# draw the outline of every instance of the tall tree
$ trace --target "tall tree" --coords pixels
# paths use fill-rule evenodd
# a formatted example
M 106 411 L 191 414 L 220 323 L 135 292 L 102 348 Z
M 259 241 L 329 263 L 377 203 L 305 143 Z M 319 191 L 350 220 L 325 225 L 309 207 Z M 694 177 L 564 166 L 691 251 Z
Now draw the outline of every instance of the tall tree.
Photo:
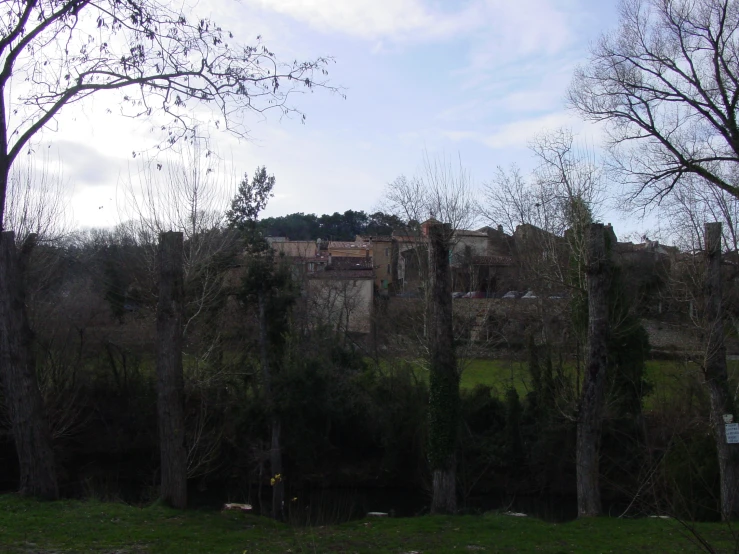
M 433 482 L 432 513 L 455 513 L 457 509 L 456 496 L 456 454 L 460 414 L 459 377 L 454 345 L 453 314 L 452 308 L 450 258 L 451 228 L 440 224 L 429 226 L 429 270 L 431 295 L 429 307 L 430 314 L 429 353 L 429 440 L 428 453 Z
M 185 449 L 184 386 L 182 359 L 184 278 L 183 273 L 183 235 L 179 232 L 168 232 L 160 234 L 158 255 L 159 275 L 159 292 L 157 310 L 157 400 L 159 431 L 161 478 L 161 497 L 164 502 L 176 508 L 183 509 L 187 507 L 187 457 Z
M 31 346 L 32 336 L 24 306 L 25 298 L 23 283 L 24 269 L 35 235 L 29 235 L 20 252 L 16 250 L 14 232 L 0 232 L 0 370 L 0 378 L 14 438 L 20 471 L 20 483 L 19 490 L 21 494 L 54 500 L 58 495 L 54 453 L 41 395 L 35 376 L 35 365 Z
M 602 418 L 606 377 L 608 327 L 608 302 L 609 256 L 607 249 L 603 224 L 590 224 L 587 237 L 587 253 L 586 262 L 588 302 L 588 347 L 585 371 L 578 413 L 576 455 L 578 511 L 579 517 L 591 517 L 601 515 L 601 503 L 599 485 L 599 464 Z
M 275 176 L 268 174 L 265 166 L 260 166 L 251 180 L 245 175 L 226 215 L 229 225 L 242 233 L 248 258 L 240 294 L 246 302 L 256 304 L 259 329 L 259 349 L 263 391 L 269 415 L 270 429 L 270 465 L 272 476 L 272 516 L 281 519 L 283 515 L 284 499 L 284 484 L 282 480 L 282 452 L 281 448 L 282 422 L 276 409 L 273 393 L 276 367 L 275 359 L 286 330 L 286 315 L 292 302 L 290 291 L 290 273 L 283 267 L 276 265 L 274 252 L 261 234 L 258 224 L 258 216 L 273 195 Z
M 427 356 L 430 374 L 429 429 L 429 461 L 433 476 L 433 490 L 432 511 L 453 513 L 456 509 L 456 463 L 457 427 L 459 420 L 459 373 L 455 349 L 451 288 L 450 252 L 455 243 L 455 231 L 471 227 L 475 219 L 474 200 L 469 173 L 460 165 L 456 167 L 443 159 L 432 159 L 426 156 L 420 174 L 411 179 L 401 176 L 387 186 L 386 211 L 406 223 L 405 234 L 413 239 L 403 245 L 408 261 L 415 259 L 424 291 L 423 320 L 416 325 L 418 336 L 417 343 Z M 427 235 L 418 223 L 426 221 Z
M 233 35 L 209 19 L 199 19 L 179 8 L 153 0 L 120 1 L 116 0 L 10 0 L 4 3 L 0 29 L 0 232 L 5 228 L 5 208 L 10 172 L 14 162 L 35 135 L 51 122 L 66 106 L 80 102 L 100 91 L 131 90 L 120 99 L 123 114 L 136 117 L 163 116 L 155 125 L 164 131 L 163 142 L 173 144 L 181 138 L 194 135 L 198 116 L 188 103 L 193 100 L 210 109 L 210 121 L 240 135 L 247 134 L 245 113 L 262 112 L 273 107 L 289 112 L 288 97 L 298 87 L 326 86 L 312 77 L 326 74 L 327 58 L 283 64 L 260 42 L 242 46 L 233 41 Z M 24 372 L 11 366 L 27 356 L 13 350 L 0 353 L 8 362 L 0 367 L 5 385 L 22 392 L 31 390 L 23 382 L 11 382 Z M 9 320 L 21 321 L 23 316 L 12 311 L 25 309 L 17 299 L 0 299 L 0 331 L 21 328 Z M 38 444 L 24 435 L 44 425 L 40 421 L 29 421 L 14 428 L 16 444 Z M 0 346 L 13 349 L 23 347 L 27 342 L 17 337 L 1 337 Z M 11 260 L 0 257 L 0 267 L 15 268 Z M 33 411 L 33 418 L 42 418 L 42 411 Z M 8 276 L 11 281 L 20 282 L 20 276 Z M 42 451 L 49 451 L 52 445 L 46 444 Z
M 699 175 L 705 182 L 734 196 L 739 196 L 739 187 L 735 178 L 739 165 L 739 127 L 736 116 L 739 99 L 739 59 L 736 54 L 739 37 L 739 3 L 735 0 L 621 0 L 618 29 L 602 37 L 593 47 L 589 61 L 576 71 L 569 93 L 570 103 L 585 119 L 606 124 L 613 166 L 623 182 L 633 187 L 632 194 L 643 203 L 649 203 L 670 193 L 686 174 Z
M 704 317 L 706 326 L 705 357 L 703 365 L 703 374 L 709 393 L 711 404 L 711 416 L 717 448 L 720 474 L 721 504 L 720 510 L 722 520 L 727 521 L 739 514 L 739 446 L 727 444 L 723 415 L 728 414 L 736 415 L 734 398 L 729 388 L 723 322 L 721 262 L 721 239 L 722 235 L 720 223 L 707 223 L 705 227 L 705 256 L 706 260 Z

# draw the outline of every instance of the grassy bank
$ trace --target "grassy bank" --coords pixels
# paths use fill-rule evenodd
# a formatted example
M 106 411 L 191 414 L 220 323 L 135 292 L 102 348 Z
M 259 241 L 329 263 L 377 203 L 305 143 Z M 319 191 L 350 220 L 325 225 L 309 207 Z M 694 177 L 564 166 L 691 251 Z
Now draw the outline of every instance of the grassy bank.
M 156 506 L 141 509 L 120 504 L 67 501 L 40 503 L 7 495 L 0 497 L 0 552 L 25 553 L 93 552 L 110 554 L 157 553 L 295 553 L 336 552 L 361 553 L 524 552 L 701 552 L 695 543 L 677 521 L 656 519 L 624 520 L 605 518 L 561 524 L 552 524 L 533 519 L 502 515 L 400 518 L 370 518 L 341 525 L 306 528 L 291 527 L 259 517 L 230 512 L 180 512 Z M 735 551 L 730 529 L 719 524 L 699 524 L 696 529 L 722 552 Z

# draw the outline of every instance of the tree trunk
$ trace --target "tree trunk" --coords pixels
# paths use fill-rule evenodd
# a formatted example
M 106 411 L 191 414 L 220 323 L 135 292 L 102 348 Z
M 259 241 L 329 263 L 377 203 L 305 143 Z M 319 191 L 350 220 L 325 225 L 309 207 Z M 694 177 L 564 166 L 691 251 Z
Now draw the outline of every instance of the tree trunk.
M 284 496 L 284 484 L 282 480 L 282 460 L 280 439 L 281 433 L 281 423 L 275 412 L 274 401 L 272 393 L 272 388 L 271 370 L 269 360 L 269 346 L 267 328 L 266 305 L 265 292 L 259 291 L 258 296 L 259 323 L 260 329 L 260 349 L 263 381 L 268 409 L 271 415 L 270 420 L 271 441 L 270 446 L 270 466 L 272 489 L 272 506 L 271 513 L 273 518 L 283 520 Z
M 159 296 L 157 310 L 157 378 L 159 433 L 161 460 L 161 499 L 167 504 L 175 508 L 184 509 L 187 504 L 187 459 L 185 447 L 184 410 L 184 383 L 182 362 L 183 322 L 183 236 L 181 232 L 166 232 L 159 235 Z
M 705 228 L 705 251 L 706 259 L 705 296 L 705 309 L 704 314 L 707 330 L 706 337 L 704 377 L 709 390 L 711 406 L 711 416 L 717 448 L 720 473 L 721 507 L 721 517 L 723 521 L 728 521 L 739 513 L 739 448 L 737 444 L 727 444 L 723 416 L 727 414 L 735 415 L 733 399 L 729 391 L 723 325 L 721 275 L 721 223 L 706 223 Z
M 20 474 L 19 492 L 23 495 L 51 499 L 59 497 L 51 435 L 43 406 L 43 402 L 36 378 L 32 346 L 32 335 L 26 314 L 24 285 L 23 281 L 25 258 L 36 237 L 30 236 L 21 254 L 16 251 L 14 232 L 1 232 L 0 237 L 0 376 L 19 462 Z
M 281 430 L 281 424 L 279 418 L 273 414 L 271 421 L 271 438 L 270 459 L 272 475 L 275 480 L 272 490 L 272 517 L 279 520 L 284 519 L 284 483 L 282 479 L 282 460 L 280 440 Z
M 607 357 L 608 311 L 607 297 L 609 280 L 609 262 L 605 242 L 604 228 L 602 224 L 591 224 L 587 241 L 587 258 L 586 263 L 588 302 L 588 339 L 586 359 L 578 417 L 577 426 L 576 459 L 578 508 L 578 517 L 593 517 L 601 514 L 601 503 L 599 485 L 599 459 Z
M 433 494 L 431 506 L 431 513 L 455 513 L 457 508 L 456 501 L 456 451 L 460 409 L 459 382 L 454 346 L 452 311 L 451 280 L 449 261 L 449 229 L 441 225 L 435 225 L 429 228 L 429 285 L 430 292 L 428 345 L 430 356 L 429 413 L 429 460 L 433 478 Z

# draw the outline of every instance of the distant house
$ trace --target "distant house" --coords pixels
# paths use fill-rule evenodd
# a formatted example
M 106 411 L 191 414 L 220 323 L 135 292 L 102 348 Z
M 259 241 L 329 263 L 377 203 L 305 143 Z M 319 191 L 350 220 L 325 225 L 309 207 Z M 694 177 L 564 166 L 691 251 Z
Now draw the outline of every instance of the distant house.
M 293 265 L 294 271 L 294 276 L 299 279 L 310 273 L 323 270 L 329 261 L 325 251 L 320 248 L 320 241 L 294 241 L 290 240 L 286 237 L 268 237 L 267 240 L 275 252 Z
M 466 292 L 473 291 L 491 292 L 516 280 L 518 274 L 515 253 L 515 239 L 503 232 L 502 228 L 495 229 L 485 227 L 475 230 L 457 230 L 453 232 L 451 243 L 450 262 L 454 290 Z M 427 261 L 428 228 L 439 221 L 432 218 L 422 223 L 417 234 L 411 235 L 407 231 L 395 232 L 392 237 L 397 246 L 398 254 L 398 290 L 409 292 L 417 292 L 423 285 L 423 275 Z
M 397 278 L 395 277 L 397 260 L 397 253 L 394 245 L 392 236 L 357 236 L 356 240 L 370 245 L 372 266 L 374 273 L 374 282 L 376 290 L 381 294 L 386 294 L 393 289 L 393 285 Z
M 374 297 L 374 273 L 372 269 L 349 269 L 339 270 L 326 268 L 328 270 L 309 274 L 307 282 L 307 294 L 311 316 L 316 325 L 329 325 L 340 331 L 359 333 L 369 333 L 371 329 L 371 319 L 373 311 Z

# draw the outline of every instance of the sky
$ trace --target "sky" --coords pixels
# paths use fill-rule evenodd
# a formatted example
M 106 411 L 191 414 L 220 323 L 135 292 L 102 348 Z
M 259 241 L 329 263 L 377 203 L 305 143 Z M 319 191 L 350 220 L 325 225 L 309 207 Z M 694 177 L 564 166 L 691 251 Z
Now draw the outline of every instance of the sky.
M 322 214 L 352 210 L 375 211 L 381 204 L 386 185 L 400 175 L 410 176 L 419 171 L 424 155 L 461 161 L 477 187 L 490 180 L 497 167 L 515 163 L 527 171 L 535 162 L 526 144 L 540 132 L 564 126 L 573 129 L 584 143 L 598 145 L 598 130 L 582 123 L 565 105 L 565 95 L 575 67 L 587 59 L 589 45 L 616 24 L 617 0 L 213 0 L 196 4 L 191 10 L 222 22 L 238 38 L 251 42 L 258 33 L 277 56 L 285 60 L 333 56 L 329 75 L 331 84 L 342 87 L 345 97 L 321 89 L 293 97 L 293 104 L 307 116 L 305 122 L 273 112 L 250 122 L 251 139 L 242 141 L 223 132 L 211 134 L 210 146 L 222 160 L 219 177 L 231 197 L 241 176 L 264 164 L 276 178 L 275 195 L 262 215 L 275 216 L 298 212 Z M 126 216 L 119 191 L 138 171 L 131 153 L 151 135 L 151 122 L 126 119 L 107 110 L 109 100 L 101 96 L 64 112 L 35 145 L 60 165 L 70 194 L 71 219 L 80 227 L 113 226 Z M 622 223 L 632 231 L 638 223 Z M 607 217 L 620 221 L 618 213 Z

